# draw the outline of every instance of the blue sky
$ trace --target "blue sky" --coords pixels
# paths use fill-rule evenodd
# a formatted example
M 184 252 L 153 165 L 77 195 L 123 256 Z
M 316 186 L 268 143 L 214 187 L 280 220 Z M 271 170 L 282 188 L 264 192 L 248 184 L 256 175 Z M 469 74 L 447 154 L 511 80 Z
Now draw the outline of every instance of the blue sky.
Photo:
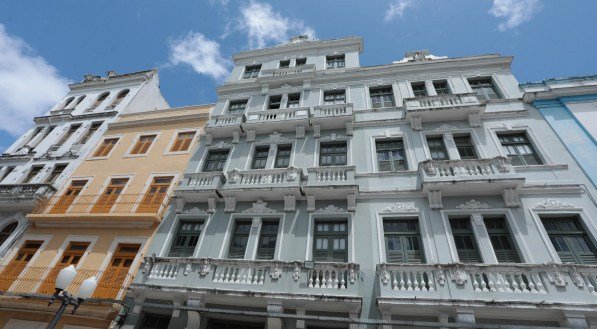
M 452 57 L 491 53 L 515 56 L 513 71 L 521 82 L 541 80 L 545 78 L 597 74 L 597 29 L 595 23 L 597 0 L 384 0 L 354 1 L 340 0 L 288 1 L 242 0 L 164 1 L 160 0 L 48 1 L 19 0 L 0 2 L 0 114 L 0 149 L 4 149 L 22 132 L 32 125 L 32 117 L 43 113 L 66 92 L 66 83 L 80 80 L 84 73 L 104 74 L 108 69 L 123 73 L 156 67 L 160 69 L 161 91 L 172 106 L 215 102 L 215 89 L 229 70 L 231 55 L 242 50 L 284 42 L 289 36 L 304 33 L 323 39 L 354 35 L 364 37 L 364 52 L 361 56 L 361 65 L 378 65 L 401 59 L 407 50 L 428 49 L 435 55 Z

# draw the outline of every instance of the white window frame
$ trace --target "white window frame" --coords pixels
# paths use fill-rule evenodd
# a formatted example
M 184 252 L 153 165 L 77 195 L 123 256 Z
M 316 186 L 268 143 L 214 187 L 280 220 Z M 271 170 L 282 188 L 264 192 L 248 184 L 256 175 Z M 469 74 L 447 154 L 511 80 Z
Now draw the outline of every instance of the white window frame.
M 228 156 L 226 160 L 225 164 L 221 172 L 226 173 L 229 171 L 228 168 L 233 152 L 235 148 L 235 144 L 223 144 L 221 148 L 217 145 L 211 145 L 206 147 L 200 160 L 195 170 L 198 173 L 203 172 L 204 166 L 210 151 L 212 150 L 216 151 L 225 149 L 229 150 Z
M 103 136 L 101 139 L 99 143 L 97 143 L 90 153 L 88 158 L 85 160 L 102 160 L 110 158 L 115 150 L 116 150 L 122 141 L 125 135 L 121 134 L 117 134 L 119 135 L 115 135 Z M 118 140 L 114 146 L 106 156 L 101 156 L 95 157 L 94 155 L 97 151 L 103 144 L 105 140 L 110 139 L 114 139 L 115 138 L 119 139 Z
M 414 161 L 416 156 L 412 146 L 409 141 L 406 137 L 406 133 L 388 133 L 383 135 L 378 134 L 370 136 L 370 146 L 371 150 L 370 154 L 370 158 L 372 165 L 372 167 L 375 173 L 394 174 L 408 173 L 409 175 L 418 170 L 418 163 Z M 392 140 L 394 139 L 401 139 L 403 142 L 406 158 L 407 169 L 402 171 L 379 171 L 379 164 L 377 160 L 377 153 L 376 142 L 379 140 Z
M 281 254 L 281 249 L 283 238 L 283 229 L 285 221 L 285 213 L 276 212 L 263 214 L 237 213 L 239 212 L 230 214 L 225 235 L 217 258 L 223 259 L 227 259 L 228 253 L 234 232 L 233 231 L 236 222 L 240 220 L 247 220 L 251 221 L 251 229 L 249 235 L 250 236 L 255 233 L 255 243 L 250 250 L 250 246 L 248 242 L 245 252 L 244 260 L 255 260 L 257 252 L 263 219 L 279 219 L 278 236 L 276 243 L 275 255 L 273 261 L 280 260 Z M 257 220 L 259 222 L 259 226 L 255 228 L 254 224 Z
M 199 253 L 200 255 L 202 245 L 205 237 L 205 232 L 210 224 L 214 215 L 206 213 L 204 214 L 177 214 L 174 218 L 169 227 L 167 237 L 159 252 L 162 257 L 166 257 L 170 252 L 179 226 L 182 221 L 190 221 L 203 222 L 203 229 L 200 234 L 199 239 L 196 246 L 192 256 L 194 258 L 199 258 Z
M 190 154 L 198 142 L 200 137 L 199 137 L 201 132 L 201 128 L 191 128 L 185 129 L 186 128 L 175 129 L 171 136 L 167 146 L 164 151 L 162 155 L 168 156 L 169 155 L 173 155 Z M 179 133 L 186 133 L 188 132 L 194 132 L 195 134 L 188 149 L 185 151 L 171 151 L 172 147 L 177 139 Z
M 145 132 L 137 133 L 133 139 L 131 144 L 123 156 L 123 158 L 148 157 L 152 150 L 158 142 L 160 136 L 162 132 L 163 131 L 147 131 Z M 138 142 L 140 138 L 145 136 L 149 136 L 151 135 L 155 135 L 155 137 L 150 146 L 146 152 L 142 154 L 131 154 L 132 151 Z
M 319 167 L 321 144 L 341 142 L 346 142 L 347 148 L 347 162 L 344 166 L 352 166 L 352 139 L 346 136 L 339 136 L 336 138 L 332 138 L 329 136 L 322 136 L 317 139 L 314 160 L 313 167 Z
M 353 213 L 349 212 L 337 212 L 339 213 L 327 214 L 318 214 L 310 213 L 309 216 L 306 251 L 305 256 L 305 261 L 313 261 L 313 247 L 315 232 L 315 222 L 321 220 L 329 222 L 338 221 L 347 222 L 347 242 L 348 252 L 347 263 L 355 263 L 356 259 L 356 255 L 354 232 L 354 222 Z
M 507 158 L 507 155 L 504 151 L 502 145 L 499 140 L 498 134 L 508 134 L 525 133 L 529 141 L 535 150 L 539 158 L 543 163 L 539 165 L 514 166 L 518 168 L 532 168 L 553 165 L 555 164 L 546 149 L 534 133 L 532 128 L 525 124 L 513 123 L 506 123 L 505 125 L 489 128 L 490 134 L 499 153 L 499 155 Z

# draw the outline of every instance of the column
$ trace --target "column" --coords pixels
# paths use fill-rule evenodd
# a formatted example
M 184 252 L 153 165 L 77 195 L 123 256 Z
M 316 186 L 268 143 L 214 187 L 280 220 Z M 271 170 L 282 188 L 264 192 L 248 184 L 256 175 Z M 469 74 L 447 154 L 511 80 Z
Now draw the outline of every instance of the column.
M 443 138 L 446 149 L 449 159 L 453 160 L 457 160 L 460 159 L 460 154 L 459 156 L 458 150 L 454 141 L 454 138 L 452 133 L 445 133 L 444 135 L 443 133 Z
M 474 310 L 461 309 L 457 309 L 456 312 L 456 317 L 455 319 L 457 323 L 461 323 L 474 324 L 475 322 Z
M 283 327 L 282 319 L 280 318 L 272 317 L 268 316 L 266 329 L 282 329 Z M 268 302 L 267 307 L 267 312 L 270 313 L 283 313 L 283 308 L 281 302 Z
M 426 90 L 428 95 L 431 96 L 437 96 L 437 93 L 433 84 L 433 81 L 431 80 L 426 80 L 425 83 Z
M 562 325 L 567 327 L 574 328 L 589 328 L 585 315 L 581 313 L 568 312 L 564 312 L 564 318 L 562 322 Z
M 187 324 L 186 329 L 196 329 L 201 328 L 201 313 L 200 313 L 196 311 L 187 311 Z M 204 301 L 200 299 L 196 298 L 189 298 L 186 304 L 187 304 L 188 307 L 198 307 L 196 308 L 204 307 Z
M 498 262 L 486 228 L 484 224 L 483 217 L 481 214 L 477 213 L 470 216 L 471 222 L 471 226 L 473 230 L 477 243 L 481 257 L 484 263 L 497 264 Z
M 261 217 L 252 217 L 252 223 L 250 233 L 247 243 L 245 254 L 245 259 L 254 259 L 258 244 L 260 230 L 261 224 Z

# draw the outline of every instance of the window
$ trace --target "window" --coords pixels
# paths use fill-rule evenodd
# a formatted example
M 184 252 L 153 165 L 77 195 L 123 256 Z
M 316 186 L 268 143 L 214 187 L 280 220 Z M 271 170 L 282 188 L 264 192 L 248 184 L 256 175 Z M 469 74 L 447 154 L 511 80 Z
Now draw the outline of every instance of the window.
M 293 94 L 289 94 L 288 97 L 287 104 L 287 108 L 298 108 L 300 104 L 300 93 L 297 93 Z
M 181 152 L 189 150 L 191 144 L 194 137 L 195 137 L 196 133 L 195 131 L 190 131 L 188 132 L 180 132 L 178 133 L 175 141 L 171 148 L 170 152 Z
M 79 96 L 76 102 L 73 107 L 73 108 L 80 104 L 86 97 L 86 95 L 81 95 L 83 96 Z
M 112 178 L 102 194 L 95 202 L 91 210 L 91 213 L 109 213 L 112 207 L 117 201 L 127 185 L 129 178 Z
M 343 54 L 341 55 L 331 55 L 326 57 L 326 61 L 327 67 L 328 69 L 337 68 L 344 68 L 345 66 L 345 55 Z
M 76 198 L 83 189 L 87 183 L 87 180 L 73 180 L 62 196 L 58 199 L 50 211 L 50 214 L 61 214 L 65 213 Z
M 433 81 L 433 85 L 435 90 L 438 95 L 447 95 L 451 94 L 451 93 L 446 80 L 442 80 L 440 81 Z
M 143 319 L 139 329 L 168 329 L 171 317 L 167 315 L 155 314 L 146 313 L 143 315 Z
M 64 106 L 63 104 L 62 109 L 66 109 L 71 103 L 74 99 L 74 97 L 70 97 L 64 102 Z
M 55 292 L 55 283 L 60 270 L 66 267 L 71 265 L 76 266 L 84 255 L 86 251 L 89 246 L 89 242 L 70 242 L 66 250 L 63 252 L 59 261 L 53 268 L 51 268 L 49 272 L 38 289 L 36 293 L 43 294 L 51 294 Z
M 473 79 L 469 79 L 468 81 L 471 87 L 479 100 L 487 100 L 485 101 L 499 99 L 501 98 L 498 93 L 494 85 L 491 77 L 485 77 L 487 78 Z
M 220 320 L 208 319 L 207 329 L 265 329 L 265 324 L 246 322 L 233 322 Z
M 564 263 L 597 264 L 597 250 L 587 234 L 584 228 L 577 217 L 565 217 L 561 218 L 551 217 L 541 219 L 548 234 L 552 244 L 561 260 Z
M 108 156 L 111 151 L 118 141 L 118 138 L 105 138 L 99 148 L 94 153 L 93 157 L 104 157 Z
M 18 227 L 18 223 L 17 222 L 13 222 L 2 229 L 2 231 L 0 231 L 0 246 L 2 246 L 10 236 L 16 229 Z
M 67 164 L 57 164 L 53 169 L 51 173 L 47 178 L 45 182 L 51 184 L 53 184 L 59 176 L 60 176 L 67 166 Z
M 212 171 L 221 171 L 224 167 L 230 150 L 210 150 L 207 156 L 203 171 L 207 172 Z
M 244 113 L 248 102 L 246 99 L 244 100 L 231 101 L 228 108 L 228 113 L 231 114 L 235 114 Z
M 261 227 L 261 229 L 258 247 L 257 254 L 257 259 L 274 259 L 278 232 L 278 225 L 279 225 L 277 221 L 264 221 Z
M 440 137 L 427 137 L 427 143 L 429 148 L 430 156 L 431 154 L 431 159 L 436 160 L 447 160 L 448 158 L 447 150 L 446 150 L 444 142 L 443 137 L 439 136 Z
M 93 122 L 90 127 L 85 133 L 82 138 L 78 141 L 78 144 L 85 144 L 89 139 L 99 128 L 102 124 L 104 122 Z
M 269 146 L 261 146 L 255 148 L 253 160 L 252 165 L 252 169 L 263 169 L 266 167 L 269 151 Z
M 146 154 L 156 137 L 156 135 L 146 135 L 144 136 L 140 136 L 135 145 L 130 153 L 135 155 L 140 154 Z
M 279 62 L 279 68 L 288 68 L 290 65 L 290 60 L 283 60 Z
M 338 142 L 336 143 L 322 143 L 320 146 L 320 157 L 319 162 L 320 166 L 333 166 L 346 165 L 347 161 L 347 146 L 346 142 Z
M 525 133 L 520 133 L 516 134 L 506 134 L 498 135 L 498 138 L 506 154 L 511 161 L 511 164 L 515 166 L 526 165 L 538 165 L 542 163 Z
M 4 168 L 6 168 L 6 169 L 2 175 L 0 177 L 0 182 L 8 176 L 16 167 L 14 166 L 9 166 Z
M 107 99 L 110 93 L 109 92 L 105 92 L 99 96 L 88 111 L 92 111 L 99 107 L 104 100 Z
M 308 58 L 297 58 L 296 61 L 296 66 L 301 66 L 306 65 L 307 59 Z
M 520 263 L 520 258 L 512 242 L 511 237 L 505 218 L 501 217 L 502 218 L 484 218 L 484 222 L 492 245 L 497 259 L 499 263 Z
M 58 146 L 63 145 L 77 130 L 82 125 L 78 124 L 75 124 L 77 125 L 71 125 L 68 130 L 55 145 Z
M 347 221 L 317 221 L 315 224 L 313 261 L 319 261 L 342 262 L 347 262 L 348 256 L 347 242 L 348 238 Z
M 43 245 L 43 241 L 36 241 L 27 240 L 23 244 L 17 253 L 7 267 L 6 265 L 0 274 L 0 291 L 6 292 L 14 283 L 14 282 L 21 274 L 25 270 L 28 263 L 33 257 L 37 253 L 38 249 Z
M 31 168 L 23 181 L 23 183 L 31 183 L 34 178 L 40 173 L 43 168 L 43 166 L 33 166 Z
M 280 109 L 281 105 L 282 96 L 280 95 L 276 95 L 278 96 L 270 96 L 269 99 L 268 107 L 270 110 L 275 109 Z
M 257 64 L 259 65 L 254 65 L 246 66 L 245 69 L 244 75 L 244 79 L 253 78 L 259 77 L 258 76 L 261 68 L 261 64 Z
M 398 171 L 407 170 L 407 166 L 405 153 L 403 141 L 399 139 L 393 140 L 376 140 L 376 148 L 379 171 Z
M 342 104 L 346 103 L 346 99 L 345 92 L 344 90 L 340 90 L 336 91 L 325 91 L 324 94 L 324 105 Z
M 174 177 L 170 176 L 163 176 L 161 177 L 154 177 L 142 200 L 141 201 L 136 210 L 136 213 L 156 213 L 162 207 L 169 188 Z
M 178 229 L 171 248 L 169 253 L 169 257 L 188 257 L 192 256 L 194 252 L 201 234 L 204 228 L 204 223 L 196 221 L 181 221 L 179 225 Z
M 289 167 L 290 163 L 290 159 L 291 155 L 292 147 L 291 145 L 279 145 L 278 144 L 276 157 L 274 167 L 277 168 L 285 168 Z
M 391 86 L 385 86 L 387 87 L 370 88 L 370 96 L 372 103 L 372 108 L 379 108 L 390 107 L 394 106 L 394 100 L 392 88 Z
M 477 157 L 474 146 L 471 141 L 471 140 L 470 136 L 466 135 L 467 136 L 460 136 L 454 137 L 454 141 L 455 143 L 461 159 L 477 159 Z
M 471 227 L 470 218 L 466 217 L 464 218 L 451 218 L 449 219 L 452 232 L 457 251 L 459 262 L 464 263 L 479 263 L 481 260 L 476 244 L 474 235 Z
M 419 231 L 419 227 L 417 219 L 393 219 L 389 220 L 384 220 L 384 232 L 386 247 L 386 258 L 388 263 L 422 263 L 423 261 L 421 244 Z
M 427 96 L 427 92 L 426 87 L 424 82 L 417 82 L 411 84 L 413 91 L 415 97 L 423 97 Z
M 243 259 L 245 255 L 245 251 L 246 249 L 251 227 L 251 221 L 246 221 L 242 220 L 236 222 L 232 239 L 231 240 L 228 256 L 228 258 L 235 259 Z
M 117 96 L 115 100 L 113 101 L 111 105 L 106 108 L 107 109 L 113 109 L 120 104 L 125 97 L 129 94 L 129 90 L 127 89 L 122 91 L 117 95 Z

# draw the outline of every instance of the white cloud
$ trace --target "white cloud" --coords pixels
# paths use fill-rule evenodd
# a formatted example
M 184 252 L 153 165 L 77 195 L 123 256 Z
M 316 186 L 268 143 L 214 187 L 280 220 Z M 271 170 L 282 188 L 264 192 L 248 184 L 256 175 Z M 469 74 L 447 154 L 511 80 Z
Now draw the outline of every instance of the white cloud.
M 69 91 L 67 85 L 69 81 L 60 75 L 55 67 L 49 64 L 41 57 L 34 54 L 32 49 L 20 38 L 9 35 L 6 31 L 4 25 L 0 24 L 0 113 L 3 117 L 0 121 L 0 129 L 14 136 L 18 136 L 31 126 L 33 117 L 44 114 Z
M 499 23 L 498 28 L 501 31 L 514 28 L 525 22 L 530 21 L 536 13 L 540 11 L 542 6 L 540 0 L 493 0 L 493 5 L 489 12 L 492 15 L 497 18 L 505 17 L 507 21 Z
M 228 75 L 228 69 L 230 62 L 221 55 L 219 43 L 207 38 L 202 33 L 189 32 L 187 35 L 179 39 L 174 40 L 170 42 L 170 65 L 189 64 L 197 73 L 207 75 L 217 80 L 224 78 Z
M 385 18 L 384 18 L 386 22 L 390 21 L 397 17 L 398 17 L 402 18 L 406 9 L 413 6 L 414 4 L 412 0 L 396 0 L 389 4 L 390 5 L 386 11 L 385 16 Z
M 279 13 L 274 11 L 273 7 L 270 4 L 253 1 L 241 8 L 241 17 L 237 30 L 247 33 L 250 48 L 262 48 L 272 44 L 278 44 L 288 41 L 289 37 L 293 35 L 306 34 L 312 39 L 316 39 L 315 30 L 307 25 L 301 20 L 284 17 Z

